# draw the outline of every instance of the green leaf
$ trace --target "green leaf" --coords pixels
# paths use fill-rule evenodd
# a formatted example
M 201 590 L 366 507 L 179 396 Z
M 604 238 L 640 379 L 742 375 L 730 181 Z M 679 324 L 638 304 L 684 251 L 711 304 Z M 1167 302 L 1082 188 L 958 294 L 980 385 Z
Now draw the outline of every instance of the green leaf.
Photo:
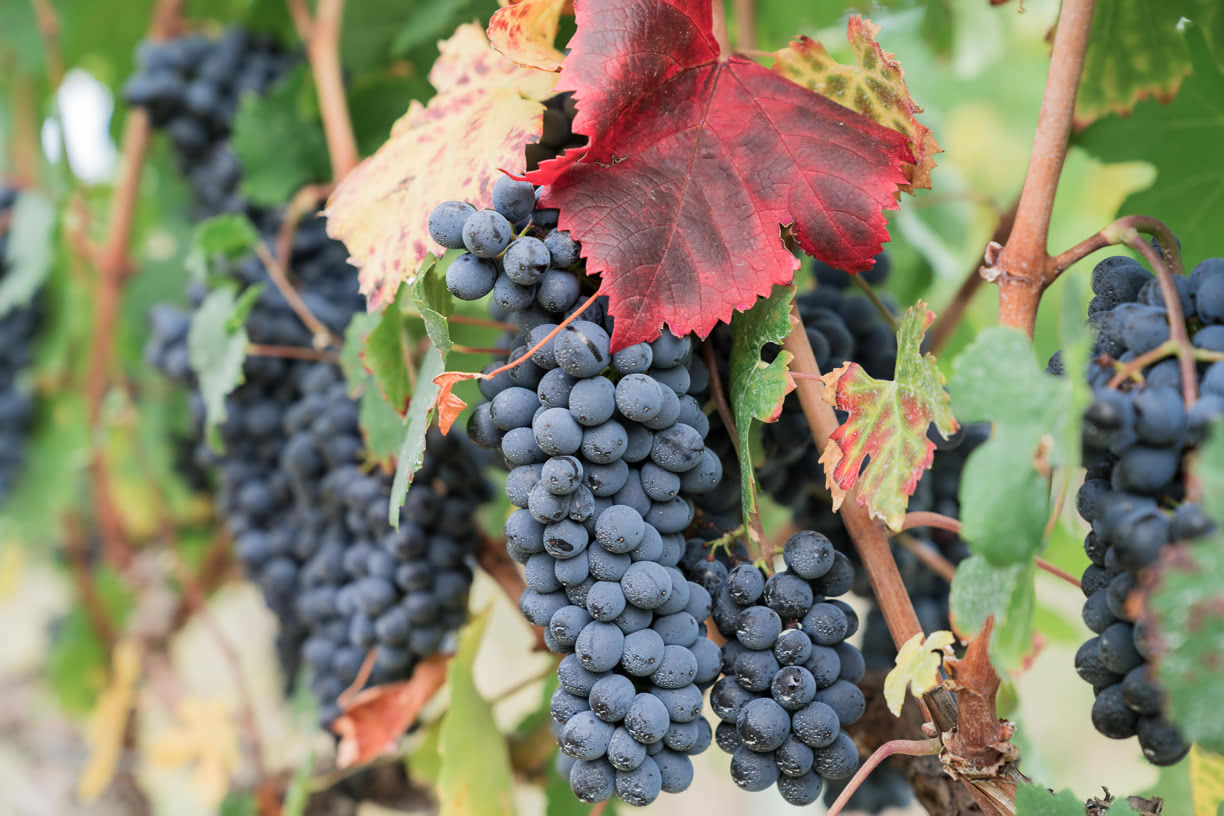
M 84 715 L 93 708 L 98 696 L 107 686 L 110 656 L 103 642 L 99 639 L 87 613 L 81 605 L 73 607 L 55 629 L 55 634 L 47 656 L 47 677 L 51 690 L 61 707 L 69 714 Z M 93 569 L 93 577 L 101 602 L 115 626 L 122 626 L 135 602 L 134 596 L 123 580 L 107 567 Z
M 1157 623 L 1159 640 L 1164 650 L 1158 665 L 1158 674 L 1168 700 L 1170 717 L 1186 738 L 1215 753 L 1224 753 L 1224 719 L 1218 715 L 1219 700 L 1224 698 L 1224 676 L 1218 669 L 1224 662 L 1224 533 L 1217 532 L 1208 537 L 1190 542 L 1170 560 L 1163 562 L 1158 584 L 1147 601 Z M 1218 425 L 1198 455 L 1196 473 L 1201 482 L 1203 509 L 1215 519 L 1224 518 L 1224 433 Z
M 398 452 L 404 436 L 405 419 L 388 403 L 377 388 L 367 388 L 360 398 L 359 417 L 360 428 L 370 456 L 379 462 L 389 466 Z
M 343 348 L 340 353 L 339 363 L 348 385 L 349 396 L 355 396 L 362 392 L 371 378 L 362 361 L 361 356 L 369 334 L 378 323 L 381 316 L 362 312 L 354 315 L 346 328 Z
M 1072 791 L 1065 790 L 1055 794 L 1045 788 L 1034 785 L 1024 785 L 1016 789 L 1016 816 L 1084 816 L 1084 803 L 1076 797 Z
M 246 215 L 226 213 L 212 217 L 197 225 L 192 235 L 191 246 L 186 259 L 186 267 L 196 281 L 204 281 L 213 269 L 212 263 L 219 258 L 226 261 L 236 260 L 254 249 L 261 239 L 258 232 Z
M 11 211 L 4 260 L 8 270 L 0 281 L 0 318 L 12 309 L 27 304 L 39 290 L 47 278 L 53 253 L 53 229 L 56 219 L 54 207 L 46 197 L 37 192 L 27 191 L 19 195 Z
M 901 528 L 909 498 L 925 470 L 931 466 L 935 444 L 926 437 L 931 423 L 946 440 L 958 427 L 943 386 L 945 380 L 932 355 L 920 353 L 921 342 L 934 316 L 921 301 L 908 310 L 897 331 L 897 359 L 894 381 L 875 380 L 856 363 L 851 362 L 824 375 L 826 402 L 834 392 L 836 408 L 850 413 L 848 418 L 830 437 L 830 443 L 820 458 L 833 493 L 835 511 L 847 492 L 858 483 L 858 502 L 865 504 L 873 517 L 881 518 L 893 531 Z
M 366 368 L 372 375 L 377 388 L 392 407 L 402 415 L 407 411 L 412 392 L 411 381 L 408 374 L 409 365 L 410 341 L 405 315 L 396 302 L 385 307 L 378 323 L 368 335 L 361 357 Z
M 474 0 L 425 0 L 416 5 L 406 20 L 401 15 L 400 20 L 402 26 L 392 41 L 390 48 L 392 54 L 396 56 L 404 56 L 417 47 L 433 43 L 449 34 L 457 22 L 477 16 L 470 9 Z
M 314 764 L 314 751 L 309 751 L 299 763 L 286 791 L 282 812 L 282 816 L 303 816 L 310 797 L 310 782 Z
M 1015 669 L 1032 651 L 1032 633 L 1035 604 L 1034 578 L 1036 569 L 1030 562 L 998 568 L 982 557 L 974 555 L 958 564 L 952 584 L 950 599 L 950 617 L 956 630 L 964 637 L 972 637 L 980 631 L 988 616 L 994 615 L 994 632 L 991 645 L 991 655 L 1009 669 Z
M 321 124 L 305 110 L 306 100 L 313 97 L 309 69 L 303 64 L 262 97 L 250 93 L 243 96 L 234 120 L 231 142 L 243 168 L 241 192 L 256 205 L 275 206 L 288 200 L 296 190 L 307 184 L 324 180 L 330 175 L 330 162 Z
M 959 493 L 963 538 L 970 543 L 971 551 L 1000 566 L 1028 562 L 1042 549 L 1044 528 L 1049 514 L 1049 492 L 1047 480 L 1032 466 L 1038 439 L 1027 426 L 1020 427 L 1001 425 L 996 427 L 990 439 L 970 454 L 962 474 Z
M 474 682 L 473 669 L 489 618 L 487 612 L 470 621 L 460 635 L 458 649 L 448 669 L 447 678 L 450 707 L 442 723 L 439 736 L 440 770 L 438 784 L 441 816 L 467 816 L 471 814 L 511 814 L 515 812 L 513 793 L 513 777 L 506 740 L 496 727 L 492 706 L 480 694 Z
M 434 787 L 438 785 L 441 766 L 441 760 L 439 754 L 439 737 L 441 721 L 429 724 L 425 733 L 424 738 L 406 758 L 406 764 L 411 778 L 417 781 Z
M 219 805 L 219 816 L 258 816 L 260 809 L 253 794 L 246 792 L 230 792 Z
M 432 254 L 427 254 L 418 270 L 418 276 L 412 288 L 412 300 L 425 325 L 426 332 L 434 346 L 444 355 L 449 353 L 452 347 L 452 342 L 447 318 L 453 313 L 453 299 L 445 285 L 445 269 Z M 456 256 L 452 253 L 445 265 L 447 268 Z
M 418 374 L 418 388 L 409 406 L 404 433 L 392 486 L 389 516 L 391 526 L 398 529 L 400 512 L 413 476 L 422 463 L 425 450 L 426 436 L 432 420 L 438 389 L 432 379 L 445 371 L 445 361 L 436 348 L 430 347 L 426 353 Z
M 371 155 L 388 139 L 392 125 L 403 115 L 413 100 L 425 102 L 433 95 L 433 90 L 424 73 L 413 72 L 406 75 L 397 75 L 386 74 L 363 78 L 349 87 L 347 93 L 348 106 L 360 155 Z M 279 1 L 278 6 L 285 7 L 285 3 Z
M 262 290 L 262 286 L 251 286 L 236 298 L 233 287 L 221 287 L 209 293 L 193 317 L 188 335 L 188 350 L 191 367 L 197 376 L 206 411 L 206 434 L 214 448 L 219 449 L 221 442 L 215 427 L 226 419 L 225 399 L 243 380 L 243 366 L 249 339 L 243 324 Z
M 746 531 L 754 529 L 747 519 L 757 510 L 755 477 L 750 448 L 750 430 L 754 418 L 764 422 L 776 421 L 781 412 L 785 396 L 794 386 L 786 368 L 793 355 L 783 349 L 772 363 L 764 364 L 760 355 L 762 347 L 768 343 L 781 344 L 791 331 L 791 303 L 796 291 L 794 287 L 775 286 L 769 298 L 759 300 L 750 310 L 735 314 L 731 323 L 733 337 L 730 358 L 730 399 L 739 441 L 742 505 Z
M 66 391 L 58 394 L 45 396 L 39 401 L 37 421 L 34 432 L 27 444 L 23 466 L 15 487 L 0 510 L 3 528 L 20 538 L 31 540 L 44 540 L 49 529 L 55 529 L 62 525 L 62 512 L 87 500 L 81 495 L 91 451 L 89 428 L 84 400 L 82 394 Z
M 1158 170 L 1154 185 L 1125 199 L 1118 214 L 1141 214 L 1154 217 L 1170 225 L 1179 238 L 1186 258 L 1204 258 L 1224 253 L 1224 233 L 1218 229 L 1212 207 L 1203 204 L 1214 199 L 1224 184 L 1224 163 L 1204 160 L 1215 154 L 1224 138 L 1224 76 L 1209 57 L 1201 28 L 1189 27 L 1186 34 L 1194 70 L 1170 105 L 1151 100 L 1139 103 L 1130 117 L 1103 119 L 1082 132 L 1076 142 L 1102 161 L 1119 162 L 1141 159 L 1152 162 Z

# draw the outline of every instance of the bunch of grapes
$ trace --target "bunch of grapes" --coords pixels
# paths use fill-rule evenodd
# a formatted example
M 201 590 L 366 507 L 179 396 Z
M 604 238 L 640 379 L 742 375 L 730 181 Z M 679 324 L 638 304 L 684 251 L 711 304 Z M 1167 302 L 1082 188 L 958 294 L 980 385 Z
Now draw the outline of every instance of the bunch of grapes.
M 1156 278 L 1137 262 L 1124 256 L 1104 259 L 1093 270 L 1089 323 L 1096 328 L 1095 357 L 1086 373 L 1095 395 L 1085 415 L 1082 434 L 1087 475 L 1076 502 L 1080 514 L 1092 527 L 1084 542 L 1091 563 L 1082 576 L 1084 622 L 1095 635 L 1082 646 L 1074 659 L 1077 672 L 1097 693 L 1091 714 L 1094 727 L 1104 736 L 1122 740 L 1136 735 L 1145 757 L 1156 766 L 1180 761 L 1190 747 L 1164 713 L 1165 700 L 1150 663 L 1156 648 L 1141 610 L 1140 576 L 1170 543 L 1198 538 L 1211 532 L 1215 524 L 1186 496 L 1185 459 L 1224 414 L 1224 363 L 1200 364 L 1196 373 L 1199 399 L 1189 408 L 1183 399 L 1181 374 L 1176 359 L 1158 360 L 1110 388 L 1118 363 L 1125 364 L 1165 342 L 1170 336 L 1167 313 Z M 1210 259 L 1197 265 L 1189 276 L 1173 279 L 1194 347 L 1224 352 L 1224 259 Z
M 36 301 L 30 305 L 16 306 L 0 316 L 0 505 L 4 502 L 13 488 L 23 463 L 25 442 L 33 421 L 34 403 L 21 381 L 22 375 L 32 362 L 34 341 L 40 320 L 40 311 Z M 7 273 L 5 262 L 8 231 L 6 226 L 17 198 L 17 190 L 0 187 L 0 281 Z
M 805 530 L 789 538 L 782 553 L 787 569 L 767 577 L 756 565 L 744 563 L 733 568 L 713 595 L 712 618 L 727 642 L 722 649 L 722 676 L 711 689 L 710 706 L 721 721 L 715 734 L 719 747 L 732 754 L 731 777 L 744 790 L 761 791 L 775 784 L 785 801 L 798 806 L 811 804 L 819 797 L 825 780 L 849 777 L 858 765 L 858 749 L 843 729 L 858 720 L 865 708 L 864 696 L 856 684 L 864 673 L 863 655 L 845 640 L 858 630 L 858 616 L 847 603 L 830 599 L 849 591 L 855 574 L 849 561 L 820 533 Z
M 444 247 L 467 250 L 447 270 L 447 287 L 458 297 L 475 300 L 491 292 L 498 315 L 513 319 L 519 330 L 510 342 L 509 360 L 521 363 L 479 383 L 486 401 L 474 408 L 468 433 L 477 444 L 499 450 L 507 468 L 506 496 L 518 508 L 505 523 L 507 552 L 524 567 L 528 586 L 519 603 L 525 619 L 543 628 L 549 649 L 566 656 L 557 671 L 561 685 L 551 703 L 562 753 L 557 762 L 579 800 L 598 803 L 616 794 L 630 805 L 646 805 L 662 792 L 684 791 L 692 781 L 691 755 L 706 750 L 713 734 L 701 716 L 702 690 L 719 674 L 720 649 L 702 633 L 711 606 L 708 592 L 676 569 L 687 547 L 682 533 L 694 521 L 693 497 L 712 490 L 722 479 L 721 459 L 702 442 L 710 426 L 695 397 L 709 385 L 704 366 L 692 357 L 692 341 L 663 332 L 656 340 L 610 353 L 612 322 L 603 299 L 581 304 L 580 246 L 556 227 L 556 211 L 538 210 L 533 186 L 503 178 L 493 189 L 493 209 L 478 211 L 461 202 L 442 203 L 430 217 L 431 235 Z M 544 339 L 579 308 L 584 310 L 552 339 Z
M 232 27 L 216 40 L 202 35 L 190 35 L 163 42 L 145 41 L 138 52 L 139 71 L 127 80 L 122 93 L 127 104 L 147 110 L 152 126 L 165 131 L 172 142 L 182 174 L 188 179 L 203 216 L 247 210 L 246 203 L 238 193 L 242 167 L 227 141 L 241 97 L 247 93 L 262 94 L 292 68 L 299 58 L 282 50 L 274 38 L 256 36 Z

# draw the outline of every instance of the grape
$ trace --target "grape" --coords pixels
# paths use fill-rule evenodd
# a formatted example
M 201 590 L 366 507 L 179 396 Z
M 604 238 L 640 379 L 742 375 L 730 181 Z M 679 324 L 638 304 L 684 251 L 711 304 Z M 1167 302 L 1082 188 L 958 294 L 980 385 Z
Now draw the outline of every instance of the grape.
M 627 446 L 628 440 L 627 434 L 623 426 L 615 420 L 610 420 L 597 426 L 583 429 L 580 448 L 583 456 L 588 460 L 597 464 L 609 464 L 621 458 Z
M 494 209 L 511 223 L 517 223 L 524 220 L 530 216 L 535 205 L 535 195 L 533 186 L 528 182 L 515 180 L 507 176 L 501 176 L 492 188 L 492 202 Z
M 814 593 L 830 597 L 834 597 L 844 594 L 853 586 L 854 576 L 854 568 L 844 553 L 839 551 L 834 553 L 834 563 L 828 572 L 812 583 L 812 588 Z
M 840 725 L 844 727 L 857 721 L 862 715 L 865 709 L 865 700 L 861 691 L 852 683 L 839 679 L 827 687 L 819 689 L 815 695 L 815 701 L 826 704 L 837 714 Z
M 637 561 L 628 568 L 620 583 L 628 602 L 641 609 L 653 609 L 663 604 L 671 594 L 672 588 L 671 578 L 663 567 L 652 561 Z M 599 541 L 604 542 L 602 536 Z M 604 519 L 601 515 L 600 522 Z
M 537 593 L 529 589 L 521 594 L 519 605 L 521 613 L 535 626 L 548 626 L 554 614 L 569 603 L 564 593 L 556 592 L 545 594 Z
M 577 278 L 571 273 L 555 269 L 551 269 L 545 272 L 538 285 L 536 300 L 542 308 L 551 313 L 563 313 L 570 309 L 578 300 L 580 293 L 580 286 Z
M 516 283 L 529 287 L 539 282 L 548 269 L 550 261 L 549 252 L 542 241 L 530 236 L 515 239 L 506 250 L 502 258 L 502 265 L 507 276 Z
M 625 596 L 619 583 L 599 581 L 590 588 L 587 595 L 587 606 L 591 615 L 597 620 L 608 622 L 613 620 L 624 611 L 626 604 Z
M 513 229 L 509 221 L 501 214 L 494 210 L 481 210 L 469 215 L 462 226 L 462 235 L 464 246 L 473 254 L 481 258 L 492 258 L 500 254 L 508 245 L 513 235 Z
M 530 307 L 535 297 L 535 288 L 530 286 L 524 286 L 515 282 L 506 274 L 500 274 L 495 282 L 493 289 L 494 302 L 505 312 L 522 312 Z
M 746 688 L 752 691 L 766 691 L 769 687 L 780 666 L 771 651 L 756 651 L 748 649 L 737 657 L 734 664 L 734 671 L 739 683 Z
M 591 622 L 592 616 L 582 607 L 571 604 L 560 608 L 551 616 L 548 627 L 554 638 L 561 645 L 567 647 L 574 646 L 578 635 L 587 624 Z
M 780 776 L 778 767 L 771 753 L 758 753 L 741 744 L 734 750 L 730 767 L 731 778 L 740 788 L 752 792 L 763 791 L 775 783 Z
M 832 646 L 848 637 L 848 625 L 844 612 L 839 608 L 830 603 L 819 603 L 812 606 L 803 618 L 802 623 L 803 628 L 817 645 Z
M 654 801 L 662 790 L 662 777 L 655 759 L 647 756 L 638 767 L 631 771 L 617 771 L 616 776 L 616 791 L 619 797 L 628 804 L 635 806 L 645 806 Z
M 784 743 L 790 731 L 791 719 L 787 712 L 773 700 L 768 698 L 758 698 L 750 701 L 743 706 L 737 718 L 737 730 L 741 741 L 746 747 L 759 752 L 773 751 Z
M 813 595 L 810 585 L 796 575 L 783 572 L 771 576 L 764 586 L 764 603 L 782 617 L 789 619 L 802 618 L 813 605 Z M 838 601 L 832 603 L 848 615 L 854 613 L 848 606 L 842 607 Z M 844 637 L 850 637 L 855 633 L 848 629 Z
M 686 754 L 677 752 L 681 750 L 687 751 L 692 750 L 696 744 L 696 736 L 685 749 L 667 750 L 661 752 L 653 758 L 659 769 L 661 787 L 664 792 L 673 793 L 679 793 L 688 789 L 692 783 L 694 775 L 692 762 Z M 700 730 L 694 725 L 694 732 Z
M 665 705 L 655 696 L 648 693 L 640 693 L 635 696 L 623 721 L 625 727 L 635 739 L 647 745 L 661 741 L 668 727 L 670 720 Z
M 617 771 L 606 760 L 598 759 L 592 761 L 578 760 L 572 767 L 569 778 L 571 788 L 579 801 L 589 804 L 593 804 L 607 800 L 616 790 Z
M 1163 767 L 1175 764 L 1183 758 L 1189 751 L 1190 746 L 1186 743 L 1177 728 L 1160 717 L 1140 717 L 1136 728 L 1140 746 L 1144 755 L 1152 764 Z
M 537 397 L 542 405 L 552 408 L 568 408 L 573 388 L 578 381 L 559 368 L 553 368 L 545 373 L 541 378 L 536 390 Z
M 1109 626 L 1098 638 L 1100 661 L 1111 672 L 1121 675 L 1142 664 L 1144 659 L 1135 649 L 1132 624 L 1119 622 Z
M 1109 670 L 1102 661 L 1100 654 L 1099 636 L 1086 641 L 1078 650 L 1074 661 L 1075 669 L 1082 679 L 1095 687 L 1110 686 L 1123 680 L 1121 676 Z
M 600 326 L 587 320 L 577 320 L 564 327 L 554 342 L 557 361 L 562 368 L 574 376 L 584 378 L 599 374 L 607 365 L 610 360 L 608 333 Z
M 1183 402 L 1178 392 L 1172 388 L 1155 388 L 1149 387 L 1140 392 L 1133 401 L 1135 417 L 1135 431 L 1143 442 L 1155 445 L 1174 443 L 1185 430 L 1187 418 Z M 1220 368 L 1221 388 L 1224 389 L 1224 368 Z M 1215 364 L 1208 372 L 1208 379 L 1219 364 Z
M 1124 739 L 1135 735 L 1139 716 L 1126 705 L 1121 684 L 1114 684 L 1105 688 L 1097 695 L 1092 708 L 1092 722 L 1097 731 L 1107 737 L 1114 739 Z
M 739 614 L 736 625 L 735 635 L 738 641 L 748 648 L 755 650 L 766 650 L 772 648 L 782 628 L 782 623 L 777 613 L 767 607 L 757 606 L 750 606 Z
M 460 201 L 447 201 L 437 206 L 431 211 L 428 221 L 428 228 L 432 239 L 439 244 L 448 249 L 464 249 L 462 229 L 465 220 L 476 211 L 471 205 Z
M 808 580 L 816 580 L 828 573 L 833 565 L 835 551 L 827 537 L 812 531 L 802 531 L 790 537 L 784 545 L 783 557 L 788 568 L 801 578 Z
M 611 419 L 616 411 L 615 388 L 610 381 L 603 377 L 597 377 L 576 381 L 570 394 L 568 407 L 576 420 L 583 426 L 592 427 L 599 426 Z
M 551 456 L 561 456 L 576 453 L 584 442 L 584 431 L 567 408 L 548 408 L 533 418 L 532 429 L 537 443 L 543 451 Z
M 812 643 L 810 637 L 800 629 L 787 629 L 780 634 L 776 640 L 773 649 L 775 656 L 780 664 L 787 666 L 802 665 L 808 661 L 812 654 Z
M 775 752 L 775 760 L 780 770 L 784 775 L 794 777 L 802 776 L 811 770 L 814 754 L 812 749 L 794 736 L 790 735 Z
M 640 766 L 647 757 L 647 751 L 646 746 L 639 742 L 623 727 L 617 727 L 614 731 L 607 750 L 607 758 L 611 765 L 618 771 L 630 771 Z
M 771 684 L 771 695 L 776 702 L 788 711 L 796 711 L 804 707 L 815 698 L 817 690 L 814 677 L 807 669 L 800 666 L 785 666 L 774 677 Z
M 653 355 L 653 367 L 660 369 L 664 369 L 676 367 L 687 361 L 691 351 L 691 342 L 688 336 L 677 337 L 665 328 L 661 332 L 660 336 L 649 344 Z
M 765 586 L 765 580 L 759 569 L 750 564 L 741 564 L 729 572 L 725 586 L 728 593 L 735 602 L 745 605 L 753 604 L 760 598 Z
M 625 637 L 619 628 L 610 623 L 596 621 L 587 625 L 578 636 L 575 645 L 575 651 L 584 667 L 592 671 L 600 672 L 611 670 L 620 662 Z

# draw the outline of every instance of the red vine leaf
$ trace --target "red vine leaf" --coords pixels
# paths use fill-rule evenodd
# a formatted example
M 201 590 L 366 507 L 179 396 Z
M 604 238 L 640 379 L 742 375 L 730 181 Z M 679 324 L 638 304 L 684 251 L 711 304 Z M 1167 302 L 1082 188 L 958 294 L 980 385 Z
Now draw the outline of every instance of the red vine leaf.
M 418 664 L 409 681 L 377 686 L 362 691 L 344 704 L 344 712 L 332 723 L 331 728 L 340 738 L 337 750 L 337 766 L 343 768 L 365 763 L 392 750 L 399 738 L 416 719 L 426 704 L 445 683 L 450 655 L 438 654 Z
M 453 394 L 453 389 L 458 382 L 480 377 L 480 373 L 470 372 L 445 372 L 434 377 L 433 382 L 439 388 L 436 401 L 439 425 L 440 430 L 444 434 L 448 433 L 455 420 L 466 407 L 466 403 L 460 398 Z
M 567 0 L 520 0 L 498 10 L 491 17 L 487 31 L 490 44 L 504 56 L 522 67 L 552 72 L 560 72 L 565 55 L 553 45 L 558 33 L 560 18 L 567 4 Z
M 914 101 L 905 83 L 904 71 L 894 54 L 884 51 L 876 40 L 880 27 L 856 14 L 848 22 L 847 37 L 857 57 L 857 66 L 841 65 L 831 58 L 822 44 L 804 36 L 797 37 L 788 48 L 777 51 L 774 71 L 905 136 L 916 161 L 904 169 L 910 184 L 904 188 L 911 194 L 914 188 L 930 189 L 935 154 L 943 152 L 928 128 L 915 119 L 923 110 Z
M 838 509 L 845 496 L 862 476 L 857 502 L 868 507 L 871 515 L 882 519 L 893 531 L 900 531 L 908 502 L 924 470 L 931 465 L 935 445 L 926 435 L 932 421 L 946 439 L 959 427 L 949 408 L 949 398 L 943 387 L 944 379 L 931 354 L 923 355 L 919 346 L 935 314 L 919 301 L 905 316 L 898 331 L 898 351 L 894 382 L 873 379 L 856 363 L 848 363 L 823 376 L 825 401 L 850 414 L 846 422 L 834 431 L 819 461 L 825 465 L 827 485 L 833 495 L 834 510 Z M 865 470 L 862 464 L 869 455 L 871 461 Z
M 837 268 L 855 272 L 870 268 L 888 234 L 882 209 L 896 207 L 896 189 L 907 182 L 902 167 L 914 160 L 905 138 L 749 60 L 721 53 L 713 34 L 711 0 L 575 0 L 577 28 L 556 91 L 574 91 L 578 109 L 573 131 L 587 137 L 589 147 L 572 149 L 526 177 L 547 186 L 542 203 L 560 209 L 560 226 L 582 242 L 588 272 L 604 276 L 615 326 L 613 350 L 654 338 L 665 322 L 677 335 L 692 332 L 704 337 L 716 325 L 792 278 L 797 262 L 784 245 L 780 230 L 787 225 L 803 250 Z

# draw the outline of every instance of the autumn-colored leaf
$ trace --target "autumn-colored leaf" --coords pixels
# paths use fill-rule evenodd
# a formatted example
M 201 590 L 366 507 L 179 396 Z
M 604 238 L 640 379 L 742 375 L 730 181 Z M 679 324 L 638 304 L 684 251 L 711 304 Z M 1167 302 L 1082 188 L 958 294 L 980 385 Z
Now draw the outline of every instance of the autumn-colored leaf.
M 437 93 L 426 106 L 414 101 L 405 115 L 394 125 L 388 142 L 349 174 L 330 197 L 327 209 L 329 235 L 346 243 L 353 263 L 360 267 L 361 290 L 374 310 L 391 301 L 402 282 L 413 283 L 420 261 L 435 247 L 427 231 L 428 213 L 444 199 L 466 200 L 477 207 L 490 206 L 492 187 L 503 171 L 520 173 L 525 169 L 524 144 L 538 141 L 542 129 L 543 99 L 551 95 L 555 75 L 518 67 L 491 48 L 481 27 L 474 23 L 462 25 L 449 40 L 440 43 L 440 55 L 428 75 Z
M 521 66 L 551 72 L 560 72 L 565 55 L 554 46 L 560 19 L 566 0 L 522 0 L 500 9 L 491 16 L 487 32 L 491 45 L 506 57 Z
M 578 111 L 572 129 L 587 138 L 589 146 L 570 150 L 526 177 L 547 186 L 541 201 L 560 210 L 560 226 L 582 242 L 587 272 L 604 276 L 609 309 L 616 321 L 612 350 L 655 338 L 665 322 L 677 336 L 693 332 L 704 338 L 714 326 L 791 279 L 798 263 L 782 243 L 781 228 L 787 225 L 803 250 L 835 267 L 851 271 L 869 269 L 888 235 L 882 209 L 896 207 L 896 190 L 907 182 L 902 167 L 914 160 L 905 138 L 747 59 L 721 53 L 712 31 L 711 0 L 576 0 L 577 27 L 556 91 L 574 91 Z
M 88 719 L 85 738 L 91 756 L 78 778 L 77 798 L 87 804 L 97 799 L 108 787 L 117 769 L 123 746 L 129 716 L 135 701 L 136 685 L 141 675 L 142 649 L 138 642 L 131 640 L 120 640 L 113 649 L 111 678 L 108 686 L 99 696 L 96 704 Z
M 951 654 L 950 645 L 955 642 L 955 637 L 950 631 L 937 631 L 926 637 L 919 633 L 910 638 L 899 650 L 894 667 L 885 678 L 883 692 L 889 709 L 895 716 L 899 716 L 906 697 L 907 688 L 911 690 L 916 698 L 939 685 L 940 679 L 938 671 L 946 654 Z
M 900 530 L 908 502 L 924 470 L 931 465 L 935 445 L 926 435 L 932 421 L 945 439 L 959 427 L 948 406 L 949 398 L 943 388 L 944 378 L 931 355 L 920 352 L 921 341 L 934 316 L 921 301 L 908 311 L 898 330 L 897 363 L 893 382 L 871 379 L 857 363 L 849 363 L 824 375 L 823 399 L 850 416 L 832 435 L 819 461 L 825 465 L 827 485 L 833 495 L 834 510 L 838 509 L 846 493 L 861 479 L 857 501 L 894 530 Z M 863 470 L 863 462 L 869 455 L 871 461 Z
M 822 44 L 805 36 L 797 37 L 788 47 L 777 52 L 773 71 L 906 136 L 915 161 L 905 169 L 908 193 L 915 188 L 931 189 L 931 170 L 936 166 L 934 155 L 942 151 L 930 130 L 915 118 L 923 112 L 910 95 L 904 79 L 904 71 L 894 55 L 883 50 L 875 38 L 879 31 L 878 26 L 856 14 L 848 22 L 847 37 L 857 57 L 857 66 L 841 65 L 831 58 Z
M 332 724 L 331 729 L 341 738 L 337 750 L 337 764 L 341 769 L 364 763 L 393 749 L 398 739 L 417 718 L 426 704 L 445 683 L 450 656 L 437 654 L 418 664 L 408 681 L 372 687 L 361 692 L 345 704 L 344 711 Z
M 1194 816 L 1216 816 L 1224 799 L 1224 757 L 1195 745 L 1190 748 L 1190 779 L 1193 792 Z
M 172 769 L 193 763 L 192 783 L 202 802 L 210 808 L 215 808 L 225 796 L 229 788 L 230 776 L 239 768 L 240 756 L 238 733 L 228 706 L 224 700 L 206 700 L 187 698 L 179 703 L 175 711 L 178 726 L 159 736 L 149 752 L 150 761 L 156 765 Z
M 445 372 L 436 376 L 433 381 L 439 388 L 436 401 L 440 429 L 444 434 L 448 432 L 453 423 L 466 406 L 465 402 L 453 393 L 453 388 L 458 382 L 478 378 L 479 374 L 472 372 Z

